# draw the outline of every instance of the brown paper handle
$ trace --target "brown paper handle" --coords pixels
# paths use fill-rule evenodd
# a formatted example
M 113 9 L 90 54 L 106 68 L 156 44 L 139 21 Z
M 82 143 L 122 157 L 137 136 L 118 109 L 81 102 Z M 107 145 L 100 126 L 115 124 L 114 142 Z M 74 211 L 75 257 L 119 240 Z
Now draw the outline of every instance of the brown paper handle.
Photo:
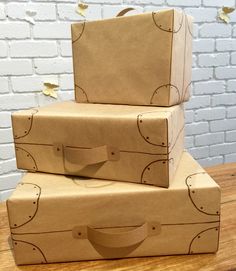
M 72 232 L 73 237 L 77 239 L 88 239 L 92 243 L 105 247 L 112 248 L 118 248 L 127 247 L 138 244 L 143 241 L 149 236 L 153 236 L 159 234 L 161 231 L 161 224 L 158 222 L 153 222 L 149 223 L 145 222 L 145 223 L 131 230 L 124 232 L 114 233 L 104 232 L 104 228 L 102 232 L 100 229 L 87 226 L 78 226 L 73 229 Z
M 119 153 L 118 149 L 104 145 L 105 146 L 101 146 L 89 149 L 75 148 L 68 147 L 64 147 L 64 156 L 65 160 L 73 164 L 84 165 L 82 166 L 90 165 L 107 161 L 115 161 L 119 160 Z
M 88 227 L 87 228 L 87 237 L 90 242 L 106 247 L 111 247 L 115 248 L 122 247 L 126 247 L 131 246 L 137 244 L 147 238 L 148 234 L 148 227 L 147 223 L 144 223 L 144 224 L 133 230 L 128 231 L 124 233 L 105 233 L 95 229 Z
M 134 8 L 127 8 L 125 9 L 124 9 L 117 14 L 116 17 L 119 17 L 123 16 L 130 11 L 135 10 Z

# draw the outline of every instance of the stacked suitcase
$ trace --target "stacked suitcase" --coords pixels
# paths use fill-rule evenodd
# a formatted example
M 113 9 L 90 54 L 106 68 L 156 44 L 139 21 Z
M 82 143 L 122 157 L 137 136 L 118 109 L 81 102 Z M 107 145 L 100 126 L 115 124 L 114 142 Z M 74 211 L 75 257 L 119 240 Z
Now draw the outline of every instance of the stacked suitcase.
M 7 203 L 14 255 L 17 264 L 30 264 L 130 257 L 203 253 L 215 252 L 218 248 L 220 217 L 220 189 L 214 181 L 184 149 L 184 117 L 183 102 L 188 100 L 191 76 L 191 55 L 192 19 L 182 12 L 171 9 L 139 15 L 128 16 L 98 21 L 77 23 L 72 25 L 72 38 L 75 90 L 76 101 L 62 102 L 39 108 L 17 112 L 12 115 L 13 130 L 17 163 L 18 168 L 28 170 Z M 125 15 L 126 10 L 119 15 Z

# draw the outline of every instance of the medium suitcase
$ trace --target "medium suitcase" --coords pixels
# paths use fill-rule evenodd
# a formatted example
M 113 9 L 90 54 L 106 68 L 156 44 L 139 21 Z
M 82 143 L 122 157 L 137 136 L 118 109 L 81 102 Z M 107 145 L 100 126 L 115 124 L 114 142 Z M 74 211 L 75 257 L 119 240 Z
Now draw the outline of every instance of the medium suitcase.
M 170 106 L 189 100 L 191 79 L 192 59 L 192 17 L 185 15 L 183 12 L 172 9 L 155 12 L 96 21 L 86 21 L 79 23 L 72 24 L 72 44 L 75 90 L 75 98 L 77 102 L 86 103 L 104 103 L 138 105 Z
M 113 258 L 202 253 L 216 252 L 218 248 L 220 219 L 220 188 L 214 181 L 198 164 L 188 153 L 184 152 L 174 180 L 169 189 L 130 183 L 100 180 L 41 173 L 27 173 L 10 198 L 7 203 L 15 259 L 17 264 L 32 264 Z
M 143 183 L 167 187 L 172 180 L 183 150 L 184 132 L 184 113 L 182 105 L 166 108 L 117 105 L 81 104 L 69 101 L 29 110 L 25 110 L 13 113 L 12 118 L 13 131 L 15 144 L 17 165 L 20 169 L 81 176 Z

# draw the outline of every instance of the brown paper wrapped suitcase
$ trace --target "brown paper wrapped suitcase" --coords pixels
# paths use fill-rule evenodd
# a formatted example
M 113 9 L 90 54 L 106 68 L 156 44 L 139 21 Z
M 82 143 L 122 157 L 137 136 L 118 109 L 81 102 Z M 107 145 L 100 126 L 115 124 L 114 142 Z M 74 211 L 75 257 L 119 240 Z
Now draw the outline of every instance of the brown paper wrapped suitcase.
M 96 21 L 83 22 L 72 24 L 72 40 L 75 92 L 76 102 L 87 103 L 104 103 L 121 104 L 144 105 L 167 106 L 178 104 L 189 99 L 189 91 L 191 80 L 192 50 L 192 17 L 176 10 L 170 9 L 155 12 Z
M 81 104 L 70 101 L 57 103 L 48 106 L 17 112 L 12 115 L 12 121 L 17 163 L 18 168 L 36 171 L 83 176 L 150 184 L 167 188 L 173 177 L 183 150 L 184 132 L 184 114 L 182 105 L 175 106 L 170 108 L 119 105 Z
M 61 175 L 38 173 L 29 173 L 25 175 L 15 191 L 7 202 L 11 233 L 16 263 L 21 264 L 49 263 L 55 262 L 100 259 L 105 258 L 133 257 L 162 255 L 203 253 L 216 252 L 218 248 L 220 217 L 220 189 L 210 176 L 200 167 L 188 153 L 184 152 L 173 183 L 168 189 L 129 183 L 90 179 L 83 179 L 79 177 L 68 177 Z

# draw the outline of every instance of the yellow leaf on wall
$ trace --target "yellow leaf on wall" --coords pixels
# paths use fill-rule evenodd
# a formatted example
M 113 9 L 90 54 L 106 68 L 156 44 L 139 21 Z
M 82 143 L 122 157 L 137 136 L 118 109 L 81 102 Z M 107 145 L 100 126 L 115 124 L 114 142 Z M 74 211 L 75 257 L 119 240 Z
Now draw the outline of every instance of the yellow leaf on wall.
M 229 15 L 227 15 L 231 13 L 236 9 L 232 7 L 223 7 L 220 11 L 219 9 L 218 18 L 221 20 L 226 23 L 229 23 L 230 19 Z
M 57 99 L 57 93 L 55 91 L 57 90 L 55 89 L 59 87 L 58 85 L 46 82 L 44 83 L 45 89 L 42 90 L 44 91 L 42 91 L 44 95 L 49 96 L 53 98 Z
M 85 17 L 85 13 L 88 7 L 88 5 L 83 3 L 79 3 L 76 9 L 76 12 L 80 15 L 84 17 Z
M 228 14 L 233 12 L 235 9 L 236 8 L 228 7 L 223 7 L 222 9 L 224 13 Z

